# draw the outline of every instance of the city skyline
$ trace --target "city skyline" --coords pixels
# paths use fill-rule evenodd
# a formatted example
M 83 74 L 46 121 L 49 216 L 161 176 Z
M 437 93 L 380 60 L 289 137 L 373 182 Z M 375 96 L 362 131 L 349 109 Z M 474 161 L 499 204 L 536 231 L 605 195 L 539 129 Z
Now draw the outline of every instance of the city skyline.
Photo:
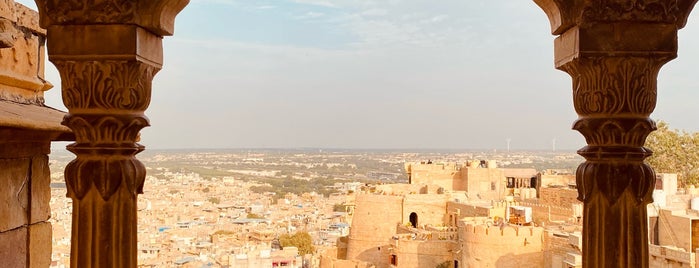
M 585 145 L 583 137 L 569 128 L 577 117 L 572 106 L 571 80 L 568 75 L 553 68 L 553 40 L 546 15 L 531 1 L 442 1 L 438 7 L 429 2 L 318 0 L 254 1 L 193 0 L 178 17 L 174 37 L 164 38 L 165 65 L 153 82 L 153 98 L 147 114 L 153 126 L 143 130 L 142 143 L 152 149 L 179 148 L 372 148 L 478 149 L 519 150 L 527 149 L 550 150 L 554 139 L 557 150 L 577 149 Z M 695 88 L 699 83 L 692 74 L 699 64 L 699 52 L 690 49 L 699 45 L 699 24 L 693 15 L 679 35 L 679 56 L 661 69 L 658 84 L 658 105 L 651 118 L 667 121 L 672 127 L 696 132 L 699 127 L 692 115 L 698 114 L 692 103 L 699 95 Z M 45 95 L 48 105 L 64 110 L 60 98 L 60 81 L 53 65 L 47 64 L 47 79 L 56 86 Z M 35 9 L 33 1 L 19 1 Z

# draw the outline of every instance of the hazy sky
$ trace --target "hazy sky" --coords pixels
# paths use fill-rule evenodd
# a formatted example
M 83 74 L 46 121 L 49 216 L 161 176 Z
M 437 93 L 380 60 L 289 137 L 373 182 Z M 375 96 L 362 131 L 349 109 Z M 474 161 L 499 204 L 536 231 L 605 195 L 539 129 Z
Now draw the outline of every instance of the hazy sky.
M 142 132 L 142 143 L 151 148 L 247 148 L 276 147 L 505 149 L 509 137 L 512 149 L 549 149 L 555 137 L 558 149 L 576 149 L 584 146 L 584 138 L 570 128 L 576 116 L 572 106 L 571 78 L 553 67 L 553 39 L 546 16 L 532 1 L 450 0 L 431 1 L 377 0 L 192 0 L 176 19 L 175 36 L 164 38 L 165 65 L 154 81 L 152 102 L 147 113 L 153 125 Z M 699 77 L 699 22 L 694 15 L 680 34 L 679 58 L 664 66 L 659 77 L 658 105 L 652 117 L 670 122 L 671 127 L 699 131 Z M 59 77 L 52 65 L 47 70 L 48 79 L 57 86 L 46 94 L 47 104 L 62 109 Z M 35 9 L 33 1 L 19 1 Z

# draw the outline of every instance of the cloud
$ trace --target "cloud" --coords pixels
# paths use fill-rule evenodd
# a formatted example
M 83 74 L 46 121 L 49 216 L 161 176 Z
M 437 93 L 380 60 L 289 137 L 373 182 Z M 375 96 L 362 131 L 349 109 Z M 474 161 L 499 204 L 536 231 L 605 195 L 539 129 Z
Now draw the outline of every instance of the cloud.
M 291 0 L 295 3 L 309 5 L 327 7 L 333 8 L 337 7 L 335 4 L 325 0 Z
M 307 19 L 315 19 L 320 18 L 325 16 L 325 14 L 321 12 L 317 12 L 309 11 L 304 14 L 299 16 L 296 16 L 293 18 L 298 19 L 304 20 Z

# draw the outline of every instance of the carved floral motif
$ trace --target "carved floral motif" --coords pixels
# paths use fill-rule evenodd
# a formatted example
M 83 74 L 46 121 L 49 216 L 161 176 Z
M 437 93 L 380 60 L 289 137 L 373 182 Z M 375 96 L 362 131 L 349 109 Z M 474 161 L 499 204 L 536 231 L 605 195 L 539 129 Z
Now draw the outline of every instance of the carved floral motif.
M 44 13 L 51 17 L 52 21 L 59 24 L 84 24 L 107 23 L 126 23 L 132 21 L 135 16 L 135 12 L 137 8 L 138 0 L 94 0 L 90 1 L 78 0 L 43 0 L 38 3 L 42 5 Z
M 676 23 L 678 19 L 677 15 L 679 10 L 677 0 L 594 0 L 589 2 L 583 11 L 583 19 L 591 21 L 624 21 L 628 20 L 670 23 Z
M 62 92 L 64 103 L 68 109 L 94 109 L 98 110 L 107 109 L 144 111 L 150 103 L 151 81 L 158 68 L 148 64 L 134 61 L 57 61 L 56 65 L 59 70 L 62 80 Z
M 654 110 L 656 101 L 656 80 L 658 72 L 663 63 L 671 58 L 641 57 L 601 57 L 588 57 L 563 65 L 562 69 L 573 76 L 573 91 L 574 105 L 577 113 L 582 115 L 603 114 L 627 114 L 648 115 Z
M 67 148 L 78 156 L 65 167 L 65 177 L 69 195 L 81 201 L 94 185 L 103 200 L 107 201 L 122 187 L 126 187 L 127 192 L 135 199 L 137 194 L 142 193 L 146 172 L 145 167 L 140 161 L 135 158 L 135 154 L 140 152 L 145 148 L 142 146 L 135 146 L 131 148 L 105 149 L 98 148 L 82 147 L 76 143 Z M 98 157 L 90 157 L 96 154 L 109 154 L 110 158 Z

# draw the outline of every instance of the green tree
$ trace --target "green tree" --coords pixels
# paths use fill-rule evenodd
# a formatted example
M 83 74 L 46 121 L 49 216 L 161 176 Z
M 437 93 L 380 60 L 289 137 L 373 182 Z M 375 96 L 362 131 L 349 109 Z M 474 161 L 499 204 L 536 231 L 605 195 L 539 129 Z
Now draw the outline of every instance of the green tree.
M 209 200 L 208 201 L 212 203 L 213 204 L 218 204 L 220 203 L 220 199 L 217 197 L 211 197 L 207 199 Z
M 333 208 L 333 212 L 346 212 L 346 206 L 343 204 L 334 204 Z
M 265 218 L 261 215 L 253 213 L 248 213 L 247 216 L 248 219 L 263 219 Z
M 695 132 L 687 132 L 683 130 L 670 129 L 666 122 L 660 121 L 657 123 L 658 129 L 650 134 L 646 141 L 645 146 L 653 151 L 653 155 L 646 160 L 653 167 L 656 172 L 665 173 L 678 173 L 678 186 L 684 187 L 690 184 L 697 184 L 699 181 L 699 133 Z
M 312 238 L 309 233 L 304 231 L 300 231 L 292 235 L 284 234 L 279 237 L 279 240 L 282 247 L 286 247 L 290 246 L 297 247 L 300 255 L 311 254 L 315 253 L 315 249 L 312 243 Z

